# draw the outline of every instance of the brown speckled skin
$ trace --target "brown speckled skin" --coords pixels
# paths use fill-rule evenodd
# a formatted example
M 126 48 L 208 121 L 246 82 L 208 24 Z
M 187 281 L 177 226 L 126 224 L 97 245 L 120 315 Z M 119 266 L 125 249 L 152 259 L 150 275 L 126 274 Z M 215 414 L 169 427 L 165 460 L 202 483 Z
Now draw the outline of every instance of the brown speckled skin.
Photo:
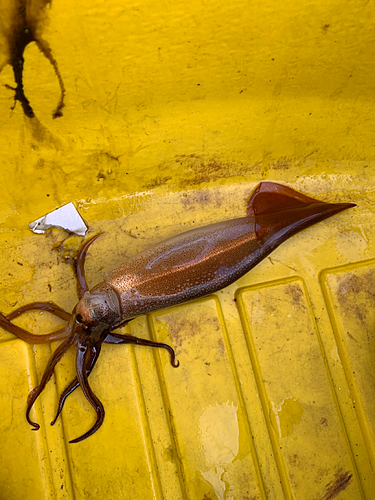
M 186 232 L 160 243 L 152 248 L 139 254 L 105 276 L 105 281 L 92 289 L 91 294 L 111 289 L 117 293 L 121 308 L 121 321 L 200 297 L 219 290 L 231 284 L 245 274 L 290 236 L 332 215 L 354 205 L 348 204 L 330 204 L 318 201 L 295 192 L 289 188 L 272 183 L 262 183 L 249 200 L 248 216 L 214 224 Z

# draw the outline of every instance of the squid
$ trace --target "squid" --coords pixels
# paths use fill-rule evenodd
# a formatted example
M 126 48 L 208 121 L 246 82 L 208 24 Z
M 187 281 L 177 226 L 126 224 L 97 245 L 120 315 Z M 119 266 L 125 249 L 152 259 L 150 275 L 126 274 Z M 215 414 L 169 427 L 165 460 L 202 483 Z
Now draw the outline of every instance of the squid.
M 38 386 L 31 390 L 27 398 L 26 419 L 35 431 L 41 426 L 31 419 L 30 412 L 35 402 L 52 376 L 55 367 L 69 348 L 76 346 L 76 377 L 63 391 L 59 400 L 56 415 L 51 425 L 55 423 L 62 410 L 67 397 L 79 386 L 96 413 L 95 423 L 87 432 L 69 443 L 77 443 L 94 434 L 103 423 L 105 414 L 103 404 L 91 389 L 88 379 L 99 357 L 102 344 L 132 344 L 167 349 L 172 367 L 179 367 L 173 348 L 169 345 L 119 333 L 114 330 L 124 326 L 135 317 L 211 294 L 233 283 L 248 272 L 287 239 L 314 224 L 356 205 L 349 203 L 328 203 L 311 198 L 283 185 L 270 182 L 261 182 L 249 198 L 245 216 L 194 229 L 171 238 L 135 256 L 116 269 L 106 274 L 102 282 L 89 289 L 85 276 L 84 265 L 88 250 L 101 234 L 97 234 L 85 243 L 78 254 L 76 269 L 79 300 L 72 313 L 67 312 L 52 302 L 36 302 L 25 305 L 6 315 L 0 313 L 0 327 L 29 343 L 37 344 L 62 341 L 50 358 Z M 49 312 L 67 322 L 66 326 L 48 334 L 34 334 L 14 324 L 12 320 L 30 310 L 41 310 Z

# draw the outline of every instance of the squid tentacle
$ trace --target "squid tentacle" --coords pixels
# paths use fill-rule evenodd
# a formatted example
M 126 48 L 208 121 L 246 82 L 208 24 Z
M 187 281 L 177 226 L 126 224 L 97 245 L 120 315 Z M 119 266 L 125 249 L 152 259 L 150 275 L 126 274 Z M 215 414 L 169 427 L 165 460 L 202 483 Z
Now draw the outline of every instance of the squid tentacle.
M 48 312 L 66 321 L 70 321 L 72 316 L 72 315 L 54 303 L 52 302 L 35 302 L 22 306 L 8 314 L 6 317 L 10 321 L 23 314 L 26 312 L 34 310 L 39 310 Z
M 105 342 L 111 344 L 133 344 L 142 346 L 146 346 L 158 348 L 164 348 L 169 352 L 170 356 L 170 362 L 173 367 L 177 368 L 180 363 L 174 359 L 176 358 L 174 349 L 170 345 L 162 343 L 155 342 L 145 339 L 129 335 L 123 335 L 115 333 L 112 333 L 106 336 Z
M 66 400 L 69 395 L 80 385 L 77 377 L 75 377 L 73 381 L 65 387 L 59 399 L 58 408 L 54 419 L 51 423 L 52 427 L 57 420 L 64 406 Z M 88 360 L 87 365 L 86 372 L 88 377 L 95 365 L 100 353 L 101 349 L 101 344 L 98 345 L 91 348 L 90 352 L 90 356 Z
M 94 236 L 84 244 L 79 253 L 77 259 L 76 265 L 77 287 L 77 291 L 80 300 L 83 296 L 83 294 L 89 290 L 88 285 L 86 280 L 84 266 L 87 252 L 89 248 L 103 233 L 101 233 Z
M 90 356 L 90 350 L 93 349 L 80 343 L 79 342 L 77 350 L 76 363 L 76 368 L 78 380 L 84 395 L 96 412 L 97 416 L 96 421 L 89 431 L 75 439 L 70 441 L 70 443 L 77 443 L 87 438 L 96 432 L 102 424 L 104 420 L 105 413 L 103 404 L 101 402 L 93 392 L 90 386 L 89 386 L 87 374 L 88 360 Z
M 50 379 L 53 373 L 53 371 L 57 363 L 58 363 L 69 348 L 76 343 L 76 337 L 73 335 L 64 340 L 64 341 L 54 352 L 50 358 L 41 380 L 40 384 L 30 391 L 27 399 L 27 403 L 26 418 L 28 422 L 33 428 L 33 430 L 38 430 L 40 427 L 40 425 L 30 420 L 30 411 L 36 400 L 43 390 Z M 68 325 L 67 329 L 70 329 L 70 325 Z
M 0 327 L 9 332 L 15 335 L 19 338 L 29 343 L 36 344 L 41 344 L 53 342 L 59 340 L 66 338 L 69 334 L 71 330 L 70 324 L 51 333 L 39 335 L 40 334 L 34 334 L 18 326 L 13 324 L 9 319 L 0 312 Z

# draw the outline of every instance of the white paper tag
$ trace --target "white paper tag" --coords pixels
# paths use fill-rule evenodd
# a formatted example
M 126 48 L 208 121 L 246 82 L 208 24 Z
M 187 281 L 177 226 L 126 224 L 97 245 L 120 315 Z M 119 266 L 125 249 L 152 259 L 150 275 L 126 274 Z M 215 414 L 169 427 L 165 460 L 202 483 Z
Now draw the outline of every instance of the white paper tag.
M 48 229 L 52 227 L 62 229 L 81 236 L 84 236 L 87 230 L 87 227 L 74 205 L 71 202 L 53 211 L 34 221 L 29 224 L 31 231 L 38 234 L 43 234 Z

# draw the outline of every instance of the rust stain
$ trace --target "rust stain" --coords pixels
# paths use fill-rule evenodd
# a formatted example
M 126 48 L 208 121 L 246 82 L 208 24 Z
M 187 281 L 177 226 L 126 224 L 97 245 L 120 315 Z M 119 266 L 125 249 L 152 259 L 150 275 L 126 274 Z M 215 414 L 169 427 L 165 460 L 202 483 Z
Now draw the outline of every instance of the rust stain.
M 289 461 L 293 466 L 300 467 L 301 461 L 299 456 L 295 452 L 295 454 L 289 456 L 288 459 Z
M 16 88 L 7 87 L 15 91 L 14 100 L 21 103 L 25 115 L 32 119 L 35 115 L 33 109 L 25 94 L 23 85 L 24 55 L 25 48 L 32 42 L 34 42 L 53 67 L 60 86 L 61 93 L 59 102 L 52 115 L 55 118 L 62 116 L 62 110 L 64 106 L 65 88 L 58 66 L 51 49 L 48 43 L 42 37 L 42 31 L 47 19 L 46 8 L 51 5 L 52 0 L 16 0 L 10 4 L 1 12 L 0 25 L 0 35 L 5 39 L 7 48 L 5 60 L 0 68 L 0 72 L 6 64 L 12 65 L 16 86 Z
M 294 162 L 291 158 L 283 157 L 281 157 L 275 161 L 271 166 L 272 169 L 277 170 L 286 170 L 293 166 Z
M 156 188 L 156 187 L 165 185 L 170 181 L 174 179 L 170 176 L 157 176 L 150 182 L 146 184 L 142 184 L 144 185 L 142 187 L 147 190 Z
M 343 278 L 339 284 L 337 290 L 337 299 L 343 313 L 352 321 L 354 320 L 357 328 L 361 328 L 362 333 L 360 342 L 364 340 L 367 334 L 367 341 L 372 343 L 373 335 L 374 310 L 373 305 L 375 298 L 375 269 L 370 269 L 369 271 L 361 275 L 350 273 Z M 354 339 L 351 333 L 347 332 L 349 338 L 358 342 L 358 334 Z
M 195 154 L 191 154 L 187 155 L 183 154 L 175 157 L 175 162 L 180 164 L 184 170 L 184 177 L 181 182 L 181 186 L 191 187 L 193 185 L 211 182 L 217 179 L 223 178 L 234 177 L 233 173 L 235 172 L 235 176 L 244 177 L 248 178 L 249 175 L 259 174 L 261 170 L 261 166 L 260 162 L 251 165 L 245 164 L 242 162 L 232 162 L 224 161 L 218 157 L 207 157 L 203 155 Z
M 210 203 L 212 197 L 210 192 L 208 191 L 204 191 L 198 190 L 200 191 L 195 191 L 187 194 L 187 196 L 181 199 L 182 204 L 187 208 L 194 208 L 198 205 L 204 206 Z
M 199 323 L 193 320 L 185 319 L 179 319 L 175 318 L 177 319 L 172 320 L 169 325 L 170 329 L 170 334 L 174 344 L 176 351 L 182 348 L 185 338 L 188 337 L 190 338 L 195 336 L 199 330 Z
M 306 307 L 305 303 L 303 290 L 301 288 L 298 284 L 288 284 L 285 288 L 285 293 L 289 295 L 292 299 L 293 300 L 293 304 L 300 308 L 304 308 Z
M 183 189 L 191 190 L 203 184 L 208 184 L 220 179 L 237 178 L 258 180 L 261 174 L 261 162 L 257 162 L 250 164 L 239 161 L 229 161 L 218 156 L 210 156 L 198 154 L 181 154 L 175 156 L 172 160 L 168 160 L 154 167 L 155 177 L 147 184 L 142 185 L 143 188 L 150 189 L 161 185 L 178 186 Z M 178 180 L 172 179 L 171 172 L 178 172 Z
M 318 500 L 331 500 L 335 498 L 342 491 L 346 489 L 352 480 L 353 474 L 349 472 L 344 472 L 340 470 L 335 473 L 335 477 L 333 481 L 329 482 L 326 486 L 326 493 Z
M 220 330 L 220 324 L 218 318 L 205 313 L 201 313 L 198 318 L 188 315 L 184 316 L 176 315 L 172 313 L 168 313 L 158 318 L 158 319 L 167 323 L 171 338 L 177 355 L 180 355 L 186 348 L 187 342 L 197 336 L 202 336 L 202 324 L 209 324 L 209 332 Z M 225 351 L 225 344 L 218 342 L 217 350 L 220 355 L 222 347 Z
M 217 342 L 218 346 L 217 349 L 218 353 L 223 354 L 225 351 L 225 347 L 224 343 L 223 338 L 220 337 Z

